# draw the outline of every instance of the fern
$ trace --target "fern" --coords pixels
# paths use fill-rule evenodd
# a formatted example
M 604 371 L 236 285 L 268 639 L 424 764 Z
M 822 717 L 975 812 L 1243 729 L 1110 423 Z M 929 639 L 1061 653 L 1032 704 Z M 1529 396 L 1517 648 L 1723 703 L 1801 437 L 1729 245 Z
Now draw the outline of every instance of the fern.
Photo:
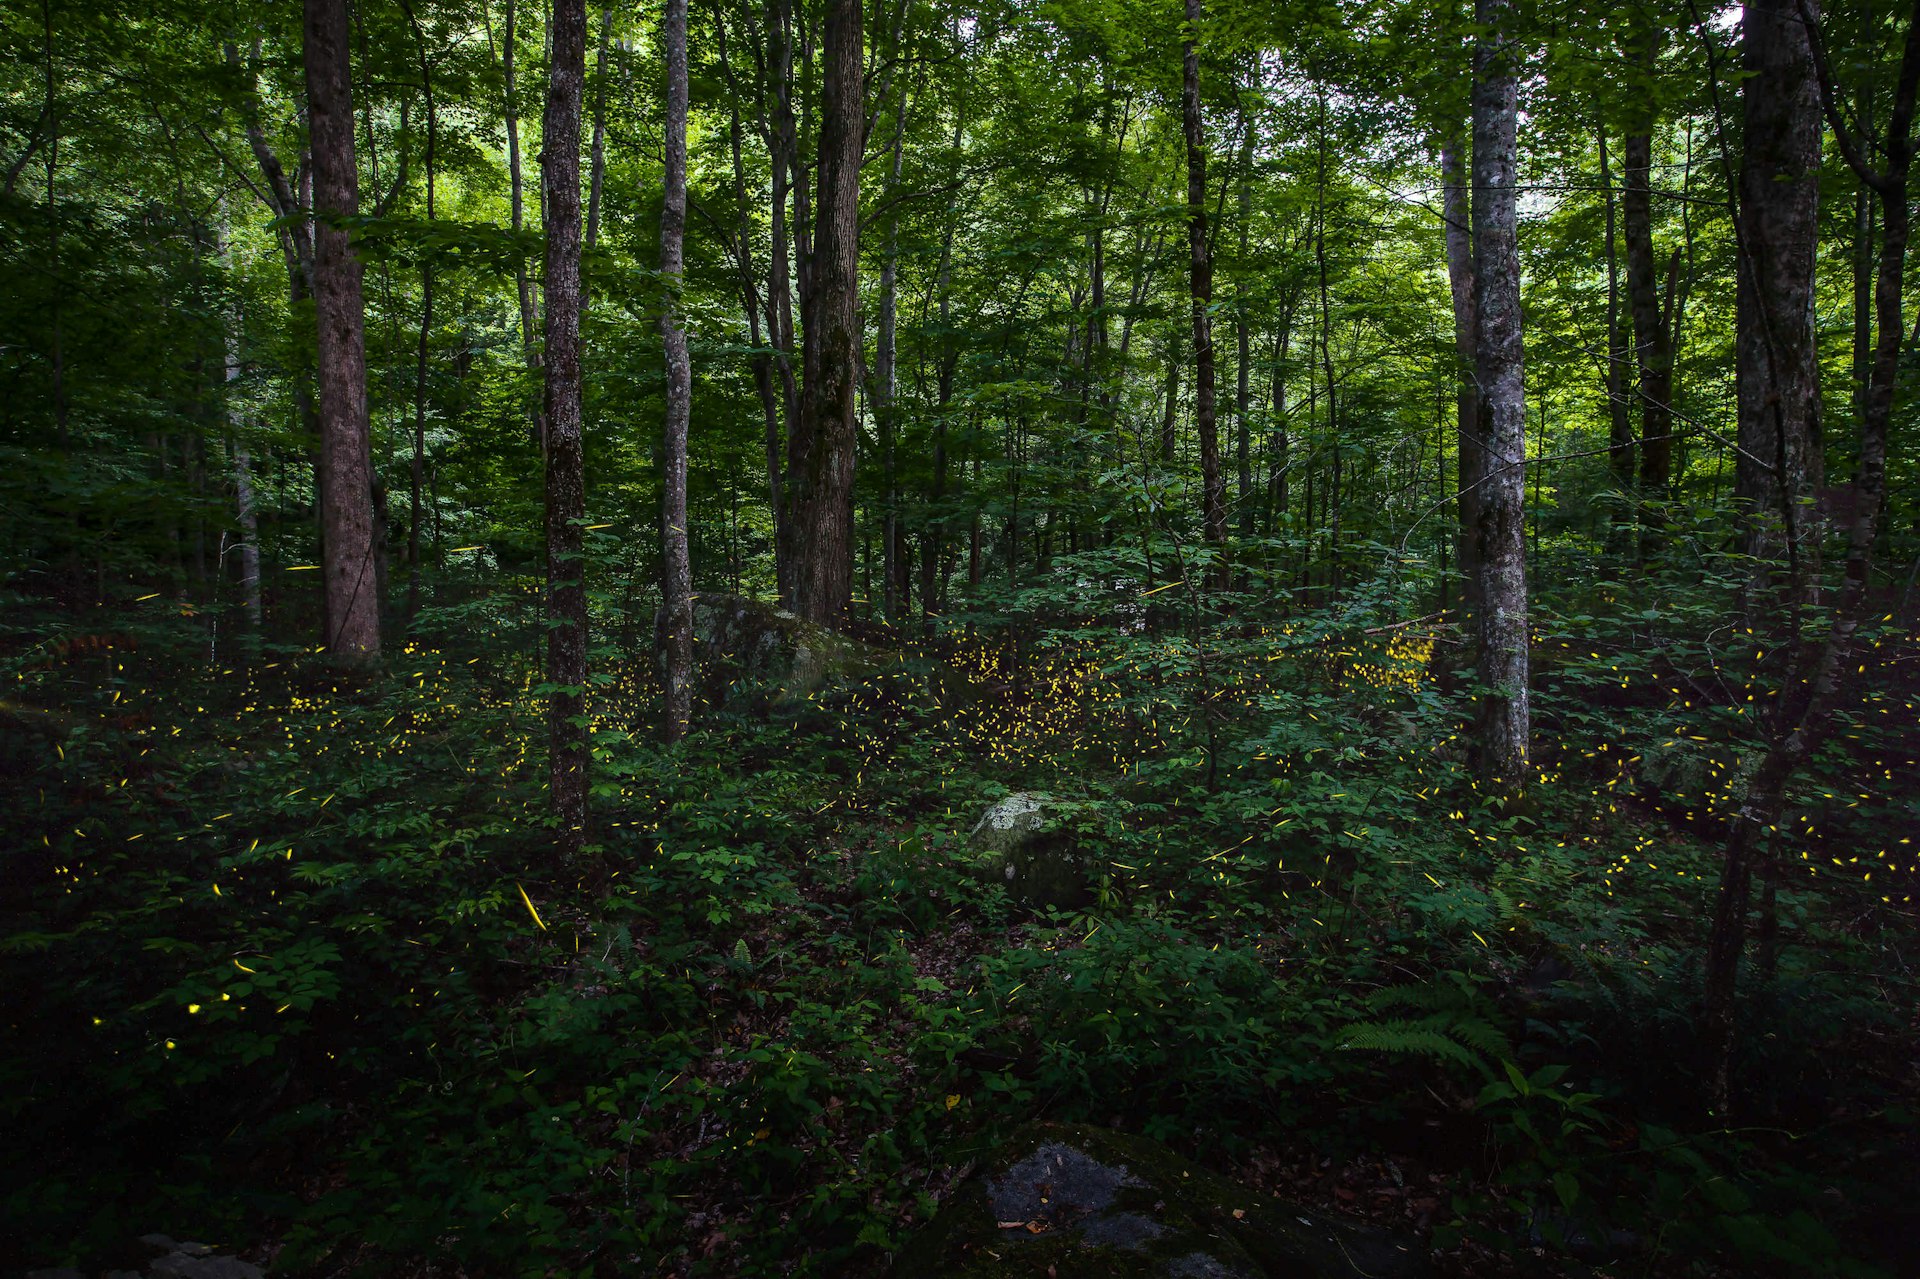
M 1423 1015 L 1361 1021 L 1350 1024 L 1336 1042 L 1344 1049 L 1410 1053 L 1474 1068 L 1491 1076 L 1493 1062 L 1510 1060 L 1513 1049 L 1508 1037 L 1491 1018 L 1492 1005 L 1465 974 L 1447 973 L 1432 982 L 1388 987 L 1372 993 L 1365 1002 L 1375 1013 L 1396 1008 Z
M 1342 1050 L 1371 1050 L 1413 1054 L 1474 1067 L 1485 1070 L 1487 1065 L 1478 1054 L 1446 1034 L 1425 1025 L 1406 1021 L 1353 1023 L 1347 1027 L 1338 1044 Z

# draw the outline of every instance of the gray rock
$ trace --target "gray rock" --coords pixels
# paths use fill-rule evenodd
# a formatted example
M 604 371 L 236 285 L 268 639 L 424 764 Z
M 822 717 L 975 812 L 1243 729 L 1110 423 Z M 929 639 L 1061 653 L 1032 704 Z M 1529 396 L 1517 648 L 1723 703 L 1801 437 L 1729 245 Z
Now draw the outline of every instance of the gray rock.
M 1081 844 L 1065 823 L 1073 807 L 1041 792 L 1014 792 L 990 805 L 969 833 L 969 847 L 976 872 L 1004 884 L 1013 900 L 1028 907 L 1082 908 L 1093 900 L 1089 860 Z
M 259 1267 L 230 1256 L 194 1256 L 179 1251 L 152 1262 L 149 1268 L 150 1275 L 167 1279 L 263 1279 L 263 1271 Z
M 68 1268 L 45 1268 L 25 1271 L 25 1279 L 86 1279 L 85 1275 L 80 1271 Z
M 694 602 L 695 655 L 709 694 L 722 701 L 747 689 L 771 690 L 774 703 L 801 701 L 830 684 L 865 674 L 879 664 L 877 651 L 764 601 L 729 595 L 701 595 Z
M 1091 1127 L 1035 1124 L 1018 1133 L 987 1166 L 960 1187 L 898 1256 L 894 1279 L 1269 1279 L 1423 1279 L 1428 1273 L 1425 1249 L 1416 1242 L 1264 1197 L 1142 1138 Z

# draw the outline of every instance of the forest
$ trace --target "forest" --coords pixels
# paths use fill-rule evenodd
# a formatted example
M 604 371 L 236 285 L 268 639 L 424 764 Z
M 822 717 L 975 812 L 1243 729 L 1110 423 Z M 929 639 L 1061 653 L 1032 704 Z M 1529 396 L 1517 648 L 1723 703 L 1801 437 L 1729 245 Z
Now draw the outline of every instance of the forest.
M 1920 4 L 1869 0 L 0 0 L 0 1273 L 43 1279 L 541 1275 L 1320 1279 L 1920 1275 L 1920 324 L 1909 249 Z

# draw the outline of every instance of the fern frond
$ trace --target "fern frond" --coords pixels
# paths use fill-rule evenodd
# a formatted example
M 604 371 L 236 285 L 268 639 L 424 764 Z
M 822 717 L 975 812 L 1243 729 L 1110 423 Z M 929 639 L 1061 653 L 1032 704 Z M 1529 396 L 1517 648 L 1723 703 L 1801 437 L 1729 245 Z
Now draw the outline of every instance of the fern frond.
M 1484 1064 L 1474 1052 L 1449 1036 L 1422 1025 L 1406 1021 L 1356 1023 L 1347 1027 L 1338 1044 L 1343 1050 L 1370 1050 L 1413 1054 L 1464 1065 L 1483 1068 Z

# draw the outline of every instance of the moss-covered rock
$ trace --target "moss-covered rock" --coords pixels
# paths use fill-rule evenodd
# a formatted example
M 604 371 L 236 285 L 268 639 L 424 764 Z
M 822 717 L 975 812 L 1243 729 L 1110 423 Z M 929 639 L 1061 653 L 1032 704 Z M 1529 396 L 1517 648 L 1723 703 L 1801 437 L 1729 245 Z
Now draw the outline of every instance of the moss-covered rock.
M 865 675 L 877 666 L 877 655 L 872 649 L 767 602 L 733 595 L 702 595 L 694 603 L 695 650 L 704 683 L 714 700 L 724 700 L 750 689 L 777 704 L 801 700 L 831 684 Z
M 986 809 L 969 834 L 969 854 L 976 872 L 1003 884 L 1014 901 L 1030 907 L 1081 908 L 1091 903 L 1093 896 L 1088 855 L 1068 823 L 1073 807 L 1042 792 L 1015 792 L 996 801 Z
M 906 1246 L 893 1269 L 895 1279 L 1265 1279 L 1419 1279 L 1427 1274 L 1425 1251 L 1416 1242 L 1260 1196 L 1143 1138 L 1086 1126 L 1036 1124 L 1024 1129 L 945 1203 L 932 1222 Z

